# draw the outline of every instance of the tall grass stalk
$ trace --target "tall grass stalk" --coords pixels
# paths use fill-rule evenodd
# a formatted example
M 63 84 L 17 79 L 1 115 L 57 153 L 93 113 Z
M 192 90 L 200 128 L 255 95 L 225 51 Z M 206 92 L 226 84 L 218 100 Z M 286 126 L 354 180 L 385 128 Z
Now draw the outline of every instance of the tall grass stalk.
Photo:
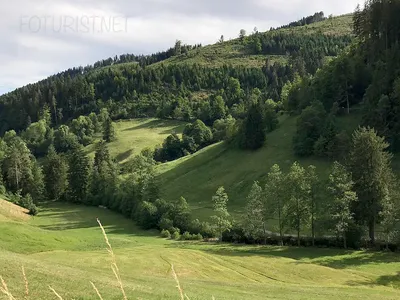
M 7 296 L 8 296 L 9 300 L 15 300 L 14 296 L 11 293 L 8 289 L 7 285 L 3 278 L 0 275 L 1 284 L 2 282 L 2 287 L 0 287 L 0 291 Z
M 49 289 L 56 295 L 59 300 L 63 300 L 63 298 L 50 286 L 49 285 Z
M 25 298 L 28 298 L 29 296 L 29 285 L 26 275 L 25 271 L 24 266 L 20 267 L 22 268 L 22 272 L 25 285 Z
M 97 219 L 97 221 L 102 231 L 105 241 L 107 245 L 107 250 L 109 253 L 112 259 L 112 261 L 111 268 L 120 286 L 120 289 L 123 295 L 123 299 L 126 300 L 128 300 L 123 286 L 119 271 L 116 261 L 115 255 L 113 251 L 112 247 L 109 241 L 106 233 L 104 228 L 101 223 L 99 219 Z
M 104 300 L 103 299 L 99 291 L 93 282 L 90 281 L 91 284 L 93 288 L 96 292 L 100 300 Z

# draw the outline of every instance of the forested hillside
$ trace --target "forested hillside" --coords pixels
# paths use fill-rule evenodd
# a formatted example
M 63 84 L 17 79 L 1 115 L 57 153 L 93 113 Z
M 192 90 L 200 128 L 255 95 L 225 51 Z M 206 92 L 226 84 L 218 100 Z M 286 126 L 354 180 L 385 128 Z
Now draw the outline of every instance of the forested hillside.
M 302 76 L 308 73 L 312 74 L 329 58 L 337 55 L 352 41 L 351 28 L 351 15 L 328 19 L 308 25 L 276 29 L 263 33 L 256 31 L 247 36 L 245 32 L 241 32 L 241 38 L 225 42 L 222 36 L 219 43 L 204 47 L 183 45 L 179 40 L 174 47 L 164 52 L 148 56 L 123 55 L 98 62 L 91 66 L 71 69 L 35 84 L 32 84 L 0 97 L 0 133 L 13 129 L 18 132 L 27 128 L 30 124 L 39 120 L 41 112 L 46 105 L 50 110 L 52 125 L 58 126 L 82 115 L 87 115 L 92 112 L 99 113 L 102 108 L 107 108 L 113 119 L 141 117 L 145 116 L 188 120 L 200 119 L 211 126 L 215 118 L 209 111 L 215 94 L 221 95 L 230 113 L 235 117 L 243 116 L 254 88 L 258 88 L 264 97 L 279 102 L 282 87 L 288 80 L 293 81 L 296 73 Z
M 185 232 L 185 240 L 204 236 L 221 238 L 230 232 L 229 240 L 266 242 L 268 232 L 279 232 L 279 243 L 284 244 L 284 233 L 297 234 L 297 244 L 317 243 L 316 238 L 335 233 L 336 240 L 319 240 L 325 247 L 329 244 L 359 247 L 367 227 L 373 244 L 377 232 L 383 229 L 387 249 L 397 221 L 398 201 L 397 177 L 392 167 L 391 153 L 398 150 L 398 89 L 399 65 L 397 2 L 377 1 L 367 2 L 363 10 L 357 9 L 354 15 L 325 18 L 321 12 L 262 34 L 255 29 L 249 36 L 241 29 L 238 40 L 224 41 L 222 35 L 218 44 L 207 46 L 186 46 L 179 41 L 168 51 L 148 56 L 126 55 L 105 60 L 89 67 L 70 70 L 2 96 L 0 102 L 3 136 L 0 149 L 4 190 L 9 193 L 11 201 L 28 209 L 32 215 L 37 213 L 36 204 L 44 199 L 107 207 L 134 220 L 143 227 L 161 229 L 166 236 Z M 165 139 L 158 147 L 149 141 L 137 141 L 147 147 L 139 147 L 132 144 L 138 130 L 116 128 L 114 120 L 153 117 L 183 121 L 175 126 L 157 130 L 153 140 Z M 141 134 L 150 136 L 149 126 L 143 124 Z M 304 233 L 311 234 L 312 242 L 301 240 Z

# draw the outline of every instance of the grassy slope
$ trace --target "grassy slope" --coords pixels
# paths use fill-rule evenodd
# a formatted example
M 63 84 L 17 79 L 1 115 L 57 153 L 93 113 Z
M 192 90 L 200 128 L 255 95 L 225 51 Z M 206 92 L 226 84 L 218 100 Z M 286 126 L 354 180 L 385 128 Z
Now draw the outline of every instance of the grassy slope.
M 30 299 L 56 299 L 48 288 L 49 284 L 66 299 L 97 299 L 88 281 L 93 281 L 106 299 L 121 299 L 117 284 L 110 268 L 110 259 L 106 251 L 101 231 L 96 224 L 96 217 L 100 218 L 105 226 L 110 241 L 114 248 L 124 284 L 129 299 L 179 299 L 167 261 L 173 263 L 185 291 L 191 299 L 209 299 L 213 296 L 218 299 L 400 299 L 400 282 L 398 274 L 400 260 L 397 255 L 389 253 L 346 252 L 337 250 L 237 246 L 176 242 L 164 240 L 136 228 L 132 222 L 106 210 L 61 204 L 51 204 L 42 209 L 39 216 L 23 221 L 0 220 L 0 275 L 4 277 L 11 291 L 17 299 L 21 299 L 24 292 L 24 285 L 20 268 L 22 264 L 25 268 L 29 283 Z
M 170 120 L 148 119 L 136 119 L 128 121 L 124 120 L 116 122 L 115 126 L 117 137 L 116 141 L 113 142 L 108 145 L 111 155 L 116 158 L 118 162 L 123 163 L 130 159 L 135 155 L 139 154 L 142 149 L 149 147 L 153 149 L 156 145 L 161 144 L 167 136 L 173 133 L 181 134 L 185 125 L 184 122 Z M 86 152 L 93 157 L 95 150 L 95 143 L 94 143 L 86 147 Z
M 218 43 L 193 50 L 186 54 L 170 58 L 161 62 L 152 65 L 157 66 L 161 64 L 191 64 L 196 63 L 204 66 L 213 67 L 218 67 L 226 64 L 236 66 L 258 67 L 262 67 L 265 63 L 267 57 L 271 63 L 278 61 L 282 63 L 286 63 L 286 57 L 278 55 L 256 55 L 248 54 L 243 44 L 237 38 L 223 43 Z M 352 14 L 337 17 L 320 22 L 305 26 L 282 29 L 279 31 L 302 34 L 310 34 L 320 32 L 327 35 L 348 35 L 352 33 Z M 126 63 L 113 66 L 111 68 L 116 68 L 136 65 L 136 63 Z
M 287 170 L 295 160 L 306 166 L 312 164 L 316 166 L 321 176 L 326 177 L 330 167 L 329 161 L 313 157 L 300 159 L 294 156 L 292 148 L 292 141 L 296 128 L 296 117 L 281 116 L 279 128 L 268 135 L 266 145 L 256 152 L 244 151 L 230 147 L 223 143 L 211 146 L 191 156 L 159 166 L 158 169 L 165 199 L 175 199 L 183 195 L 194 210 L 195 217 L 206 218 L 210 216 L 212 207 L 211 198 L 219 186 L 224 186 L 230 197 L 229 208 L 235 215 L 244 209 L 245 200 L 254 181 L 259 181 L 264 184 L 265 177 L 273 164 L 279 164 L 283 170 Z M 339 126 L 350 132 L 356 128 L 359 120 L 359 115 L 341 117 Z

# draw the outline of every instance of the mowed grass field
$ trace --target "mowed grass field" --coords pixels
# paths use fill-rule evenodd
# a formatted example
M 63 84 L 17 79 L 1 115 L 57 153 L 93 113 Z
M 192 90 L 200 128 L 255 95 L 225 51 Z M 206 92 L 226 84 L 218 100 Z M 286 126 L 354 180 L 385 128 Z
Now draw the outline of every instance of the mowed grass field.
M 0 274 L 8 285 L 9 289 L 16 299 L 24 299 L 25 285 L 20 266 L 24 266 L 29 285 L 29 299 L 57 299 L 48 286 L 53 288 L 65 299 L 98 299 L 89 282 L 93 281 L 105 299 L 122 299 L 117 282 L 110 268 L 111 261 L 101 231 L 96 222 L 96 217 L 102 221 L 115 252 L 125 290 L 129 299 L 180 299 L 179 294 L 168 263 L 173 264 L 183 289 L 190 299 L 244 299 L 400 299 L 400 256 L 390 253 L 356 252 L 324 249 L 242 246 L 172 241 L 157 237 L 156 233 L 141 231 L 131 221 L 104 209 L 53 203 L 42 206 L 39 216 L 26 218 L 19 208 L 0 201 Z M 1 294 L 0 299 L 9 299 Z
M 110 153 L 118 162 L 123 164 L 136 155 L 140 153 L 141 150 L 148 147 L 153 149 L 156 146 L 163 143 L 164 139 L 169 135 L 175 133 L 179 135 L 183 132 L 184 127 L 186 123 L 172 120 L 164 120 L 148 118 L 143 119 L 125 120 L 121 120 L 114 123 L 116 134 L 116 140 L 108 144 Z M 94 156 L 96 141 L 85 148 L 88 155 Z M 95 140 L 97 141 L 101 138 L 99 138 Z

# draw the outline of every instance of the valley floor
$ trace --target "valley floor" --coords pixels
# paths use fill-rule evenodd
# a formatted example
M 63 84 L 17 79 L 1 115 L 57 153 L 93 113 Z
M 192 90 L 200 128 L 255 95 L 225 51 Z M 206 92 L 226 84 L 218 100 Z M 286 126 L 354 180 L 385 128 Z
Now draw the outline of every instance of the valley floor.
M 170 241 L 157 237 L 157 233 L 145 232 L 137 228 L 131 221 L 104 209 L 60 204 L 51 204 L 42 208 L 39 216 L 27 220 L 21 213 L 10 213 L 14 208 L 0 204 L 0 272 L 16 299 L 22 299 L 26 290 L 20 266 L 24 266 L 29 283 L 29 299 L 56 299 L 48 287 L 52 287 L 65 299 L 98 299 L 89 282 L 94 282 L 105 299 L 122 299 L 119 288 L 110 267 L 111 261 L 101 231 L 96 222 L 96 217 L 102 221 L 115 252 L 128 299 L 180 299 L 168 262 L 173 264 L 183 288 L 189 299 L 276 299 L 400 299 L 400 255 L 391 253 L 359 252 L 323 249 L 220 245 Z

